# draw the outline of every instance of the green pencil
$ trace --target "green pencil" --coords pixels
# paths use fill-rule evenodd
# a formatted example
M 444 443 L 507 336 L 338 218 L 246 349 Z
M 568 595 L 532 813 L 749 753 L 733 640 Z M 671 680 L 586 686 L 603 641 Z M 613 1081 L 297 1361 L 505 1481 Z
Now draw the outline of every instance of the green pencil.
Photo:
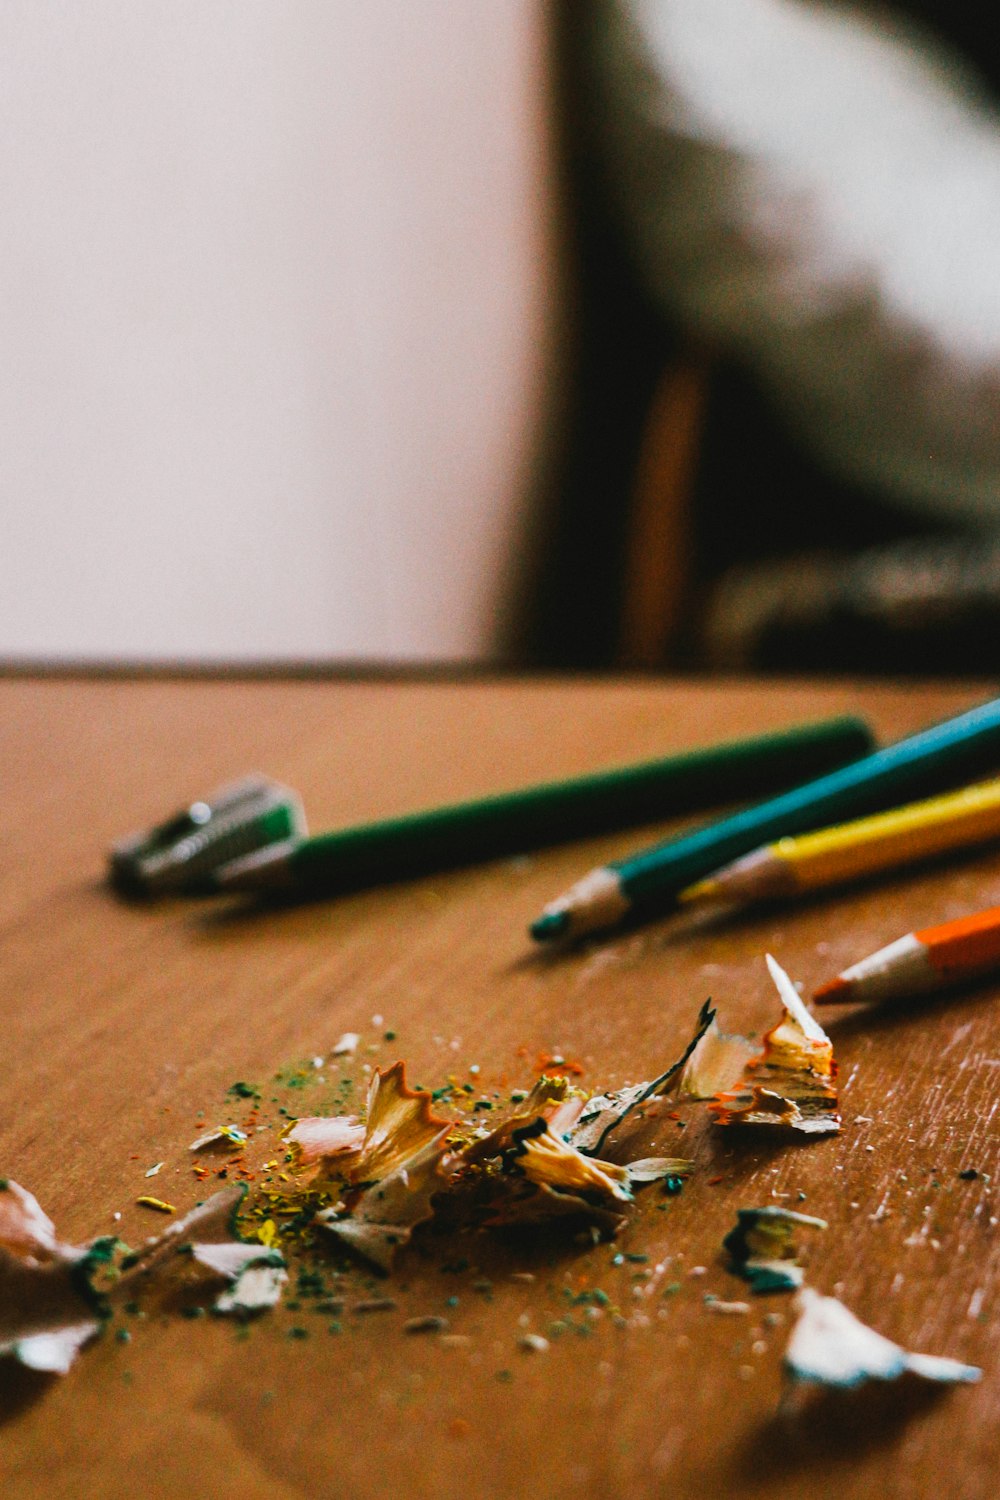
M 546 908 L 530 928 L 531 936 L 541 942 L 568 939 L 616 925 L 621 922 L 671 911 L 681 890 L 764 843 L 926 796 L 996 769 L 1000 762 L 1000 699 L 996 699 L 782 794 L 675 839 L 655 845 L 624 860 L 595 869 Z
M 843 716 L 758 736 L 721 743 L 660 759 L 305 838 L 284 841 L 217 868 L 210 879 L 216 890 L 289 890 L 307 893 L 355 888 L 518 853 L 542 846 L 626 827 L 788 785 L 868 752 L 873 742 L 868 727 L 856 717 Z

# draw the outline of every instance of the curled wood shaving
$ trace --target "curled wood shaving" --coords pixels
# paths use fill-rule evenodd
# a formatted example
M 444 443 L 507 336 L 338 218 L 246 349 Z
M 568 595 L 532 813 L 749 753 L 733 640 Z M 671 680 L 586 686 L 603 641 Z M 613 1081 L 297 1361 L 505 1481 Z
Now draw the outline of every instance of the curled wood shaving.
M 764 1035 L 763 1048 L 747 1062 L 737 1083 L 720 1090 L 711 1104 L 717 1123 L 724 1125 L 780 1126 L 810 1134 L 833 1133 L 840 1128 L 832 1043 L 804 1005 L 787 975 L 769 954 L 767 963 L 784 1005 L 784 1013 L 777 1025 Z

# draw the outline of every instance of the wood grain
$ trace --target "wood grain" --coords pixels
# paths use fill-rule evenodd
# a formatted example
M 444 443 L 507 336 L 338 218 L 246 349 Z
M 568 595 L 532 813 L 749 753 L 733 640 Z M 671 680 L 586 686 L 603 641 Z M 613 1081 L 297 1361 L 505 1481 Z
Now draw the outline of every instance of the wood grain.
M 360 1270 L 344 1273 L 342 1332 L 311 1312 L 281 1307 L 243 1333 L 226 1322 L 155 1315 L 132 1320 L 130 1343 L 105 1335 L 62 1380 L 46 1381 L 0 1363 L 0 1471 L 11 1494 L 36 1497 L 315 1496 L 592 1496 L 993 1496 L 1000 1375 L 995 1354 L 997 1111 L 1000 1100 L 1000 986 L 994 981 L 910 1014 L 824 1016 L 838 1056 L 845 1122 L 840 1136 L 802 1145 L 742 1143 L 695 1120 L 650 1125 L 650 1147 L 695 1157 L 699 1171 L 677 1198 L 647 1188 L 615 1246 L 464 1244 L 468 1269 L 453 1272 L 434 1238 L 408 1253 L 388 1286 L 397 1308 L 365 1317 L 349 1311 L 373 1284 Z M 136 1205 L 150 1164 L 165 1161 L 154 1190 L 185 1209 L 203 1195 L 186 1150 L 198 1122 L 237 1108 L 225 1091 L 236 1078 L 263 1081 L 265 1119 L 275 1073 L 327 1052 L 343 1030 L 362 1032 L 359 1068 L 407 1058 L 413 1078 L 432 1086 L 451 1073 L 498 1092 L 530 1081 L 536 1056 L 560 1051 L 580 1062 L 592 1089 L 650 1076 L 680 1051 L 708 994 L 727 1029 L 758 1029 L 776 1015 L 762 956 L 768 949 L 808 988 L 901 932 L 1000 902 L 996 852 L 735 921 L 677 918 L 555 961 L 530 954 L 523 932 L 541 905 L 587 867 L 644 843 L 633 833 L 310 906 L 240 916 L 207 902 L 127 906 L 102 881 L 110 841 L 246 770 L 261 769 L 300 788 L 314 829 L 609 765 L 848 709 L 866 712 L 882 739 L 894 738 L 989 696 L 982 686 L 544 681 L 470 683 L 0 680 L 0 752 L 7 811 L 0 888 L 0 994 L 4 1067 L 0 1170 L 33 1190 L 70 1240 L 114 1231 L 133 1243 L 162 1224 Z M 719 1251 L 739 1205 L 800 1204 L 831 1227 L 809 1239 L 808 1281 L 908 1347 L 982 1365 L 982 1384 L 929 1397 L 890 1390 L 815 1408 L 791 1422 L 777 1416 L 789 1302 L 754 1298 L 749 1316 L 713 1316 L 704 1297 L 743 1298 Z M 446 1316 L 458 1344 L 403 1334 L 404 1320 L 424 1313 Z M 596 1286 L 621 1310 L 588 1323 L 568 1295 Z M 547 1334 L 567 1313 L 574 1326 L 538 1355 L 517 1348 L 525 1329 Z M 301 1093 L 303 1114 L 329 1107 L 330 1089 L 317 1083 Z

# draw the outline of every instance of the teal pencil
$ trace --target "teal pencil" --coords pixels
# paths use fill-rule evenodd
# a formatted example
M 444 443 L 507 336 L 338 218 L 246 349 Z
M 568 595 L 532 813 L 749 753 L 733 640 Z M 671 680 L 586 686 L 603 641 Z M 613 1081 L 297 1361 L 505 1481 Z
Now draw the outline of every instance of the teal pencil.
M 674 756 L 577 778 L 277 844 L 218 868 L 211 877 L 214 888 L 228 890 L 268 890 L 284 888 L 308 894 L 404 878 L 655 820 L 783 786 L 867 753 L 873 742 L 867 725 L 850 715 L 758 736 L 716 744 Z
M 769 841 L 900 804 L 995 770 L 1000 763 L 1000 699 L 996 699 L 782 794 L 675 839 L 655 845 L 624 860 L 594 870 L 547 907 L 530 927 L 531 937 L 541 942 L 567 939 L 672 910 L 679 891 Z

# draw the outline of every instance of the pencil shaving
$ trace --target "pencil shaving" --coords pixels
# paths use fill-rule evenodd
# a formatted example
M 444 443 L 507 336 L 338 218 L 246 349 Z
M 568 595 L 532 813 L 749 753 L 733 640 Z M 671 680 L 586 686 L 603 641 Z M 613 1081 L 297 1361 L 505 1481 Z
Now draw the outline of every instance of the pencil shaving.
M 790 1382 L 836 1389 L 854 1388 L 870 1380 L 892 1381 L 907 1373 L 941 1383 L 971 1383 L 981 1379 L 981 1370 L 949 1358 L 911 1353 L 868 1327 L 835 1298 L 824 1296 L 806 1287 L 798 1295 L 799 1319 L 793 1330 L 783 1361 Z
M 679 1098 L 695 1101 L 709 1100 L 734 1087 L 742 1077 L 748 1063 L 760 1053 L 759 1044 L 740 1034 L 727 1034 L 720 1031 L 714 1018 L 698 1039 L 688 1058 L 678 1083 Z
M 124 1269 L 128 1274 L 147 1274 L 168 1257 L 174 1254 L 182 1242 L 198 1241 L 204 1243 L 221 1242 L 232 1237 L 232 1224 L 246 1191 L 241 1186 L 232 1186 L 221 1190 L 167 1227 L 163 1232 L 149 1238 L 126 1258 Z
M 395 1168 L 384 1178 L 367 1186 L 347 1213 L 334 1206 L 322 1210 L 315 1216 L 317 1224 L 384 1272 L 388 1272 L 396 1251 L 408 1242 L 414 1229 L 433 1215 L 431 1201 L 435 1193 L 448 1185 L 443 1163 L 446 1157 L 445 1132 L 414 1146 L 406 1156 L 397 1147 Z
M 431 1095 L 426 1091 L 411 1090 L 406 1083 L 404 1062 L 399 1061 L 386 1071 L 376 1071 L 369 1088 L 365 1132 L 357 1158 L 349 1166 L 350 1179 L 356 1183 L 386 1178 L 403 1168 L 426 1147 L 440 1145 L 453 1127 L 452 1122 L 433 1115 Z
M 277 1302 L 286 1277 L 282 1254 L 259 1240 L 244 1239 L 237 1229 L 236 1218 L 245 1193 L 241 1187 L 235 1186 L 221 1190 L 128 1257 L 113 1291 L 115 1303 L 129 1295 L 137 1278 L 157 1277 L 162 1285 L 169 1275 L 184 1277 L 188 1267 L 196 1266 L 232 1284 L 213 1302 L 214 1311 L 225 1314 L 247 1314 Z M 251 1270 L 268 1273 L 250 1276 Z
M 342 1158 L 359 1153 L 365 1138 L 365 1127 L 357 1115 L 328 1117 L 302 1117 L 285 1131 L 285 1138 L 294 1149 L 296 1165 L 301 1167 L 328 1158 Z
M 656 1078 L 584 1099 L 565 1076 L 545 1073 L 490 1131 L 434 1116 L 431 1094 L 407 1088 L 403 1063 L 373 1076 L 366 1124 L 351 1116 L 303 1119 L 291 1125 L 286 1136 L 296 1150 L 300 1170 L 320 1164 L 311 1182 L 338 1192 L 340 1201 L 319 1211 L 317 1223 L 385 1272 L 398 1249 L 407 1243 L 417 1225 L 439 1214 L 459 1222 L 495 1227 L 576 1218 L 603 1237 L 618 1233 L 636 1188 L 660 1180 L 680 1182 L 693 1168 L 688 1160 L 670 1157 L 642 1158 L 622 1164 L 623 1143 L 619 1143 L 616 1161 L 607 1159 L 609 1137 L 644 1104 L 675 1094 L 680 1099 L 709 1098 L 720 1123 L 769 1124 L 815 1133 L 838 1129 L 832 1047 L 778 965 L 768 960 L 785 1005 L 781 1019 L 760 1045 L 742 1036 L 726 1036 L 715 1027 L 715 1012 L 707 1001 L 700 1011 L 694 1034 L 678 1060 Z
M 230 1148 L 243 1146 L 247 1140 L 247 1134 L 236 1125 L 218 1125 L 196 1138 L 187 1149 L 193 1153 L 210 1150 L 217 1148 Z
M 73 1247 L 60 1245 L 56 1237 L 54 1225 L 33 1195 L 13 1180 L 5 1179 L 0 1190 L 0 1247 L 21 1256 L 45 1260 L 59 1258 L 73 1259 L 80 1253 Z
M 653 1157 L 636 1160 L 627 1165 L 626 1170 L 632 1184 L 645 1184 L 667 1179 L 687 1177 L 693 1170 L 693 1161 L 679 1158 Z
M 627 1168 L 586 1156 L 553 1131 L 547 1120 L 540 1120 L 515 1132 L 515 1144 L 512 1154 L 512 1165 L 532 1182 L 582 1194 L 593 1193 L 603 1198 L 631 1201 L 630 1178 Z
M 598 1241 L 614 1239 L 628 1221 L 621 1202 L 615 1208 L 613 1199 L 603 1203 L 596 1203 L 589 1198 L 562 1188 L 511 1178 L 505 1180 L 503 1193 L 495 1196 L 483 1221 L 483 1227 L 497 1230 L 522 1228 L 539 1229 L 565 1224 Z
M 323 1189 L 339 1192 L 339 1201 L 318 1211 L 315 1223 L 383 1272 L 390 1271 L 396 1252 L 408 1242 L 417 1226 L 436 1216 L 458 1225 L 496 1228 L 572 1220 L 604 1239 L 620 1230 L 635 1187 L 688 1173 L 692 1164 L 675 1158 L 642 1158 L 630 1166 L 604 1160 L 578 1145 L 575 1136 L 588 1104 L 563 1075 L 546 1074 L 488 1131 L 477 1130 L 469 1121 L 441 1121 L 430 1111 L 431 1095 L 407 1089 L 402 1063 L 372 1078 L 369 1119 L 364 1127 L 343 1117 L 296 1122 L 287 1133 L 305 1168 L 309 1151 L 320 1152 L 325 1139 L 348 1140 L 347 1129 L 364 1132 L 361 1147 L 319 1156 Z M 601 1097 L 590 1121 L 603 1136 L 664 1079 Z
M 717 1123 L 726 1126 L 758 1126 L 790 1128 L 807 1134 L 827 1134 L 840 1130 L 832 1043 L 805 1007 L 784 971 L 768 956 L 769 966 L 785 1008 L 780 1022 L 765 1035 L 763 1049 L 750 1058 L 736 1082 L 718 1091 L 710 1105 Z
M 737 1223 L 724 1238 L 723 1247 L 729 1253 L 731 1269 L 749 1283 L 753 1293 L 760 1294 L 798 1290 L 803 1284 L 804 1270 L 798 1262 L 794 1231 L 799 1227 L 826 1229 L 826 1220 L 771 1205 L 760 1208 L 742 1208 L 737 1211 Z
M 27 1368 L 51 1374 L 67 1374 L 81 1348 L 100 1331 L 100 1324 L 80 1297 L 66 1265 L 30 1266 L 0 1251 L 0 1356 L 11 1356 Z
M 26 1367 L 44 1373 L 65 1374 L 83 1345 L 100 1332 L 100 1320 L 86 1296 L 89 1249 L 64 1245 L 56 1239 L 54 1226 L 33 1195 L 16 1183 L 7 1179 L 0 1187 L 0 1356 L 13 1357 Z
M 593 1097 L 583 1106 L 578 1123 L 568 1132 L 568 1139 L 579 1150 L 587 1154 L 593 1154 L 602 1148 L 608 1137 L 639 1105 L 668 1093 L 675 1079 L 682 1088 L 686 1068 L 703 1039 L 714 1025 L 715 1012 L 707 1001 L 700 1011 L 694 1035 L 680 1058 L 664 1072 L 652 1080 Z
M 475 1162 L 497 1157 L 514 1146 L 516 1132 L 540 1119 L 548 1121 L 553 1129 L 570 1137 L 574 1127 L 586 1105 L 582 1097 L 570 1093 L 568 1079 L 562 1075 L 543 1074 L 535 1083 L 529 1094 L 520 1102 L 486 1135 L 468 1145 L 464 1154 L 465 1162 Z
M 277 1263 L 272 1256 L 268 1261 L 247 1264 L 235 1277 L 232 1285 L 218 1296 L 213 1305 L 213 1310 L 218 1314 L 248 1317 L 275 1306 L 279 1302 L 288 1277 L 283 1264 Z

